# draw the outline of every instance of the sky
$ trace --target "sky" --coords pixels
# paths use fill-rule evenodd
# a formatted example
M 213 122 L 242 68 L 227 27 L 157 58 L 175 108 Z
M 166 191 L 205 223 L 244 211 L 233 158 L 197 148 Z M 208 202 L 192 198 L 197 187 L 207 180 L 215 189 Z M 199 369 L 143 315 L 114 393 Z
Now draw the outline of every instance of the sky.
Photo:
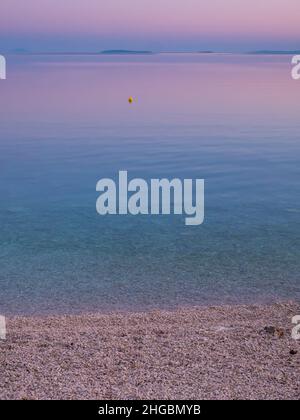
M 248 51 L 260 49 L 300 49 L 300 0 L 1 0 L 0 15 L 0 53 L 22 48 L 32 52 L 69 51 L 100 51 L 104 49 L 143 49 L 155 51 L 197 51 L 204 50 L 227 51 Z

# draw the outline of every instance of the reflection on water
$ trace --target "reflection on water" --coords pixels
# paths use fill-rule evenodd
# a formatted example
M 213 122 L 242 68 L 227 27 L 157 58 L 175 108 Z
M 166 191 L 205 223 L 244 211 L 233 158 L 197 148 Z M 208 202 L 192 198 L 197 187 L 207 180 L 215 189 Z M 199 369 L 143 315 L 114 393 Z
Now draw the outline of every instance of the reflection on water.
M 290 78 L 290 56 L 180 55 L 165 55 L 118 57 L 89 56 L 75 57 L 52 56 L 8 57 L 8 79 L 1 84 L 0 143 L 0 313 L 21 313 L 124 309 L 136 310 L 180 305 L 274 300 L 299 297 L 300 240 L 299 141 L 300 124 L 299 111 L 300 84 Z M 98 216 L 95 209 L 96 196 L 95 185 L 102 176 L 115 178 L 121 169 L 127 169 L 130 177 L 206 178 L 205 224 L 198 227 L 186 227 L 179 216 Z M 138 100 L 133 104 L 127 104 L 130 95 Z

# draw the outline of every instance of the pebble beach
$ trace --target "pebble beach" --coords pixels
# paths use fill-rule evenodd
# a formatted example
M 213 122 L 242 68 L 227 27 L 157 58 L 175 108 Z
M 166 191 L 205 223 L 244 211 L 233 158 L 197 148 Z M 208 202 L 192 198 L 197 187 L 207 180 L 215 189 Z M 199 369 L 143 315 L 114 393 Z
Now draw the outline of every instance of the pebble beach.
M 83 314 L 77 316 L 7 317 L 7 339 L 0 341 L 0 399 L 99 399 L 103 400 L 118 399 L 300 399 L 300 342 L 291 337 L 292 317 L 300 313 L 300 306 L 293 302 L 268 305 L 254 305 L 184 308 L 168 312 L 160 310 L 142 313 Z

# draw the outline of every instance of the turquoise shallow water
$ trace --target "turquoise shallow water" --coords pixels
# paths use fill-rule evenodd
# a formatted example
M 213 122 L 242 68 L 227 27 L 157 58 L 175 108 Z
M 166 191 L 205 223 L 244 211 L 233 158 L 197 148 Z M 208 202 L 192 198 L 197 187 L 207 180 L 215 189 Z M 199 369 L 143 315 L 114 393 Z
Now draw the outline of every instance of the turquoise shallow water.
M 49 313 L 122 310 L 139 310 L 187 305 L 251 302 L 269 302 L 280 299 L 300 299 L 300 237 L 300 129 L 299 106 L 300 84 L 290 78 L 290 57 L 261 57 L 226 55 L 187 55 L 142 57 L 8 57 L 8 79 L 0 85 L 2 109 L 0 117 L 0 313 Z M 186 227 L 182 216 L 98 216 L 95 210 L 97 181 L 103 177 L 117 178 L 118 170 L 128 169 L 129 177 L 205 178 L 205 223 L 197 227 Z M 132 106 L 126 101 L 130 94 L 136 99 Z

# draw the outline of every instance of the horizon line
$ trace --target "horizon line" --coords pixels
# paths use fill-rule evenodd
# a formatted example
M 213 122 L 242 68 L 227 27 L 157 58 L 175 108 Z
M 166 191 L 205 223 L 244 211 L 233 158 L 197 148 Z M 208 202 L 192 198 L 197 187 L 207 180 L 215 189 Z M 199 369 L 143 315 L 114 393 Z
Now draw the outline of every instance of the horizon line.
M 98 51 L 33 51 L 29 51 L 21 49 L 19 52 L 17 48 L 14 50 L 6 51 L 5 54 L 12 55 L 138 55 L 181 54 L 234 54 L 238 55 L 241 54 L 248 55 L 246 54 L 253 55 L 258 54 L 265 55 L 270 54 L 279 55 L 300 54 L 300 50 L 291 49 L 293 50 L 280 50 L 268 49 L 248 51 L 232 51 L 196 50 L 186 51 L 178 50 L 164 50 L 160 51 L 142 50 L 113 49 Z

